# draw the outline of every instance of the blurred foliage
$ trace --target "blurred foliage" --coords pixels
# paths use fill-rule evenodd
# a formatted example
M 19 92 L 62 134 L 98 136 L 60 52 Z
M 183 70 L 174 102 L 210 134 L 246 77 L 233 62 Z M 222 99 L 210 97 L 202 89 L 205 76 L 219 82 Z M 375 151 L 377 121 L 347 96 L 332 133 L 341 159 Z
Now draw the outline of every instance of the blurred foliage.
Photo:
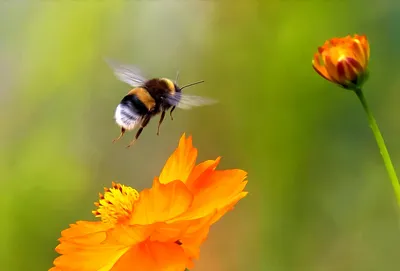
M 220 168 L 242 168 L 249 171 L 248 196 L 235 209 L 213 228 L 194 270 L 341 271 L 398 270 L 400 265 L 400 231 L 394 196 L 364 115 L 354 95 L 320 78 L 311 68 L 311 59 L 316 49 L 327 39 L 356 32 L 368 34 L 371 45 L 371 76 L 365 87 L 365 93 L 385 137 L 395 165 L 400 164 L 400 130 L 398 126 L 400 74 L 398 49 L 400 45 L 399 25 L 400 5 L 396 0 L 371 1 L 287 0 L 125 0 L 59 0 L 7 1 L 0 2 L 0 147 L 1 153 L 0 166 L 3 191 L 0 201 L 3 213 L 0 228 L 0 260 L 3 270 L 47 270 L 57 255 L 54 251 L 61 230 L 77 220 L 94 219 L 90 213 L 98 192 L 115 180 L 139 189 L 150 186 L 153 177 L 157 175 L 183 132 L 193 135 L 201 160 L 223 156 Z M 104 56 L 139 66 L 150 76 L 174 77 L 180 69 L 182 84 L 205 78 L 206 83 L 187 90 L 192 93 L 212 97 L 220 101 L 219 105 L 176 112 L 174 121 L 166 120 L 158 138 L 156 134 L 157 122 L 153 120 L 132 150 L 124 149 L 133 133 L 114 145 L 110 142 L 120 132 L 112 119 L 114 108 L 130 87 L 116 80 L 103 60 Z

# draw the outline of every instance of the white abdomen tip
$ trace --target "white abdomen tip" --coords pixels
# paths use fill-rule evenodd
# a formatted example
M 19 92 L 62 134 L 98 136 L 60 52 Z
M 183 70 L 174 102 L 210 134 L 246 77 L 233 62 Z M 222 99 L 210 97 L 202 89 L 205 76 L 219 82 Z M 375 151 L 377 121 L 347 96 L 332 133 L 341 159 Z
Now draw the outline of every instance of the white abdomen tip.
M 140 117 L 134 113 L 131 109 L 126 106 L 119 104 L 116 109 L 115 112 L 114 117 L 117 124 L 127 130 L 131 130 L 134 129 Z

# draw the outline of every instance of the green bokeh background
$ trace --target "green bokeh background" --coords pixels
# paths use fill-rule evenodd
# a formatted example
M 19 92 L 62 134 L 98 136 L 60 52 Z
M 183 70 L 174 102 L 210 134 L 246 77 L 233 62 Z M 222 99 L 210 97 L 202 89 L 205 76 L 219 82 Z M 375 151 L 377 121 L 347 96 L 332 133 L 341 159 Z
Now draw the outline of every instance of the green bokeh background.
M 394 196 L 380 156 L 360 105 L 354 95 L 320 78 L 311 67 L 311 60 L 316 48 L 329 38 L 356 32 L 367 34 L 371 44 L 370 78 L 365 87 L 365 94 L 381 128 L 396 166 L 400 169 L 399 89 L 400 5 L 397 0 L 367 1 L 291 0 L 131 0 L 121 1 L 99 0 L 60 0 L 4 1 L 0 2 L 0 182 L 2 189 L 0 200 L 0 269 L 5 271 L 46 270 L 51 267 L 60 231 L 77 220 L 92 220 L 91 210 L 99 192 L 113 180 L 141 189 L 149 186 L 175 147 L 182 133 L 192 134 L 199 151 L 199 161 L 223 156 L 220 168 L 242 168 L 249 172 L 248 196 L 230 213 L 213 227 L 194 270 L 215 271 L 265 270 L 270 271 L 391 271 L 400 269 L 400 230 Z M 150 76 L 173 77 L 179 69 L 181 85 L 203 78 L 207 83 L 188 89 L 188 93 L 216 98 L 220 104 L 187 111 L 176 110 L 174 122 L 167 118 L 162 127 L 160 137 L 156 136 L 157 121 L 153 120 L 133 149 L 124 149 L 134 133 L 115 144 L 110 141 L 120 133 L 113 120 L 113 110 L 130 86 L 118 81 L 104 62 L 103 56 L 137 65 Z

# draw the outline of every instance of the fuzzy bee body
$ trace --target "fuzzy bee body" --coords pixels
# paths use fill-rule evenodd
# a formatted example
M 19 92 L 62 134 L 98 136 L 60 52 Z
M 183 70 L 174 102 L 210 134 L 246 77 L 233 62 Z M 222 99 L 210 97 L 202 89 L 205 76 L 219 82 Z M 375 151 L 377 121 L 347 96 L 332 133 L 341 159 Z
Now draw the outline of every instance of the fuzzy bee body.
M 176 107 L 184 109 L 188 109 L 194 106 L 198 106 L 215 103 L 215 101 L 207 98 L 197 96 L 182 94 L 182 89 L 195 84 L 201 83 L 202 81 L 184 86 L 182 88 L 178 87 L 176 82 L 166 78 L 154 78 L 147 81 L 139 72 L 139 70 L 133 67 L 119 65 L 114 62 L 109 62 L 117 77 L 122 81 L 134 87 L 122 98 L 115 111 L 114 117 L 116 122 L 121 127 L 121 133 L 113 142 L 118 140 L 123 136 L 126 131 L 132 130 L 140 126 L 135 137 L 128 146 L 129 147 L 137 140 L 144 128 L 155 115 L 161 114 L 158 126 L 157 135 L 159 135 L 160 126 L 165 117 L 165 113 L 169 110 L 172 121 L 172 113 Z
M 114 117 L 118 125 L 126 130 L 133 130 L 136 126 L 141 117 L 150 113 L 155 107 L 155 101 L 149 94 L 146 89 L 142 88 L 135 88 L 130 91 L 121 101 L 117 107 L 115 113 Z M 144 100 L 143 97 L 148 98 Z
M 146 82 L 143 88 L 146 89 L 149 94 L 155 101 L 154 113 L 157 114 L 163 111 L 166 111 L 172 107 L 174 107 L 170 100 L 170 97 L 175 97 L 177 102 L 179 102 L 179 94 L 181 91 L 177 86 L 177 85 L 170 80 L 165 78 L 159 79 L 152 79 Z
M 148 116 L 152 117 L 164 111 L 167 111 L 174 106 L 168 102 L 169 95 L 177 95 L 181 91 L 170 79 L 159 79 L 155 78 L 148 81 L 141 87 L 134 88 L 122 99 L 115 112 L 115 116 L 114 117 L 118 125 L 127 130 L 133 130 L 142 116 Z M 179 102 L 179 96 L 175 99 Z

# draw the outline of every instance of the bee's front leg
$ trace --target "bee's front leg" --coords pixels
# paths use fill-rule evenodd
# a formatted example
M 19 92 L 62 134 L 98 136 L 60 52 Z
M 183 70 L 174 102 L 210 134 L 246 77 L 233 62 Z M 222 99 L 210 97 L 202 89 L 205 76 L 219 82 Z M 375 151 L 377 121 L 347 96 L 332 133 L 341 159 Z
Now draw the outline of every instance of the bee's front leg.
M 160 126 L 164 119 L 165 115 L 165 111 L 162 111 L 160 119 L 158 125 L 157 135 L 159 135 L 160 130 Z
M 176 107 L 177 106 L 173 106 L 170 111 L 170 116 L 172 121 L 173 120 L 172 113 Z

